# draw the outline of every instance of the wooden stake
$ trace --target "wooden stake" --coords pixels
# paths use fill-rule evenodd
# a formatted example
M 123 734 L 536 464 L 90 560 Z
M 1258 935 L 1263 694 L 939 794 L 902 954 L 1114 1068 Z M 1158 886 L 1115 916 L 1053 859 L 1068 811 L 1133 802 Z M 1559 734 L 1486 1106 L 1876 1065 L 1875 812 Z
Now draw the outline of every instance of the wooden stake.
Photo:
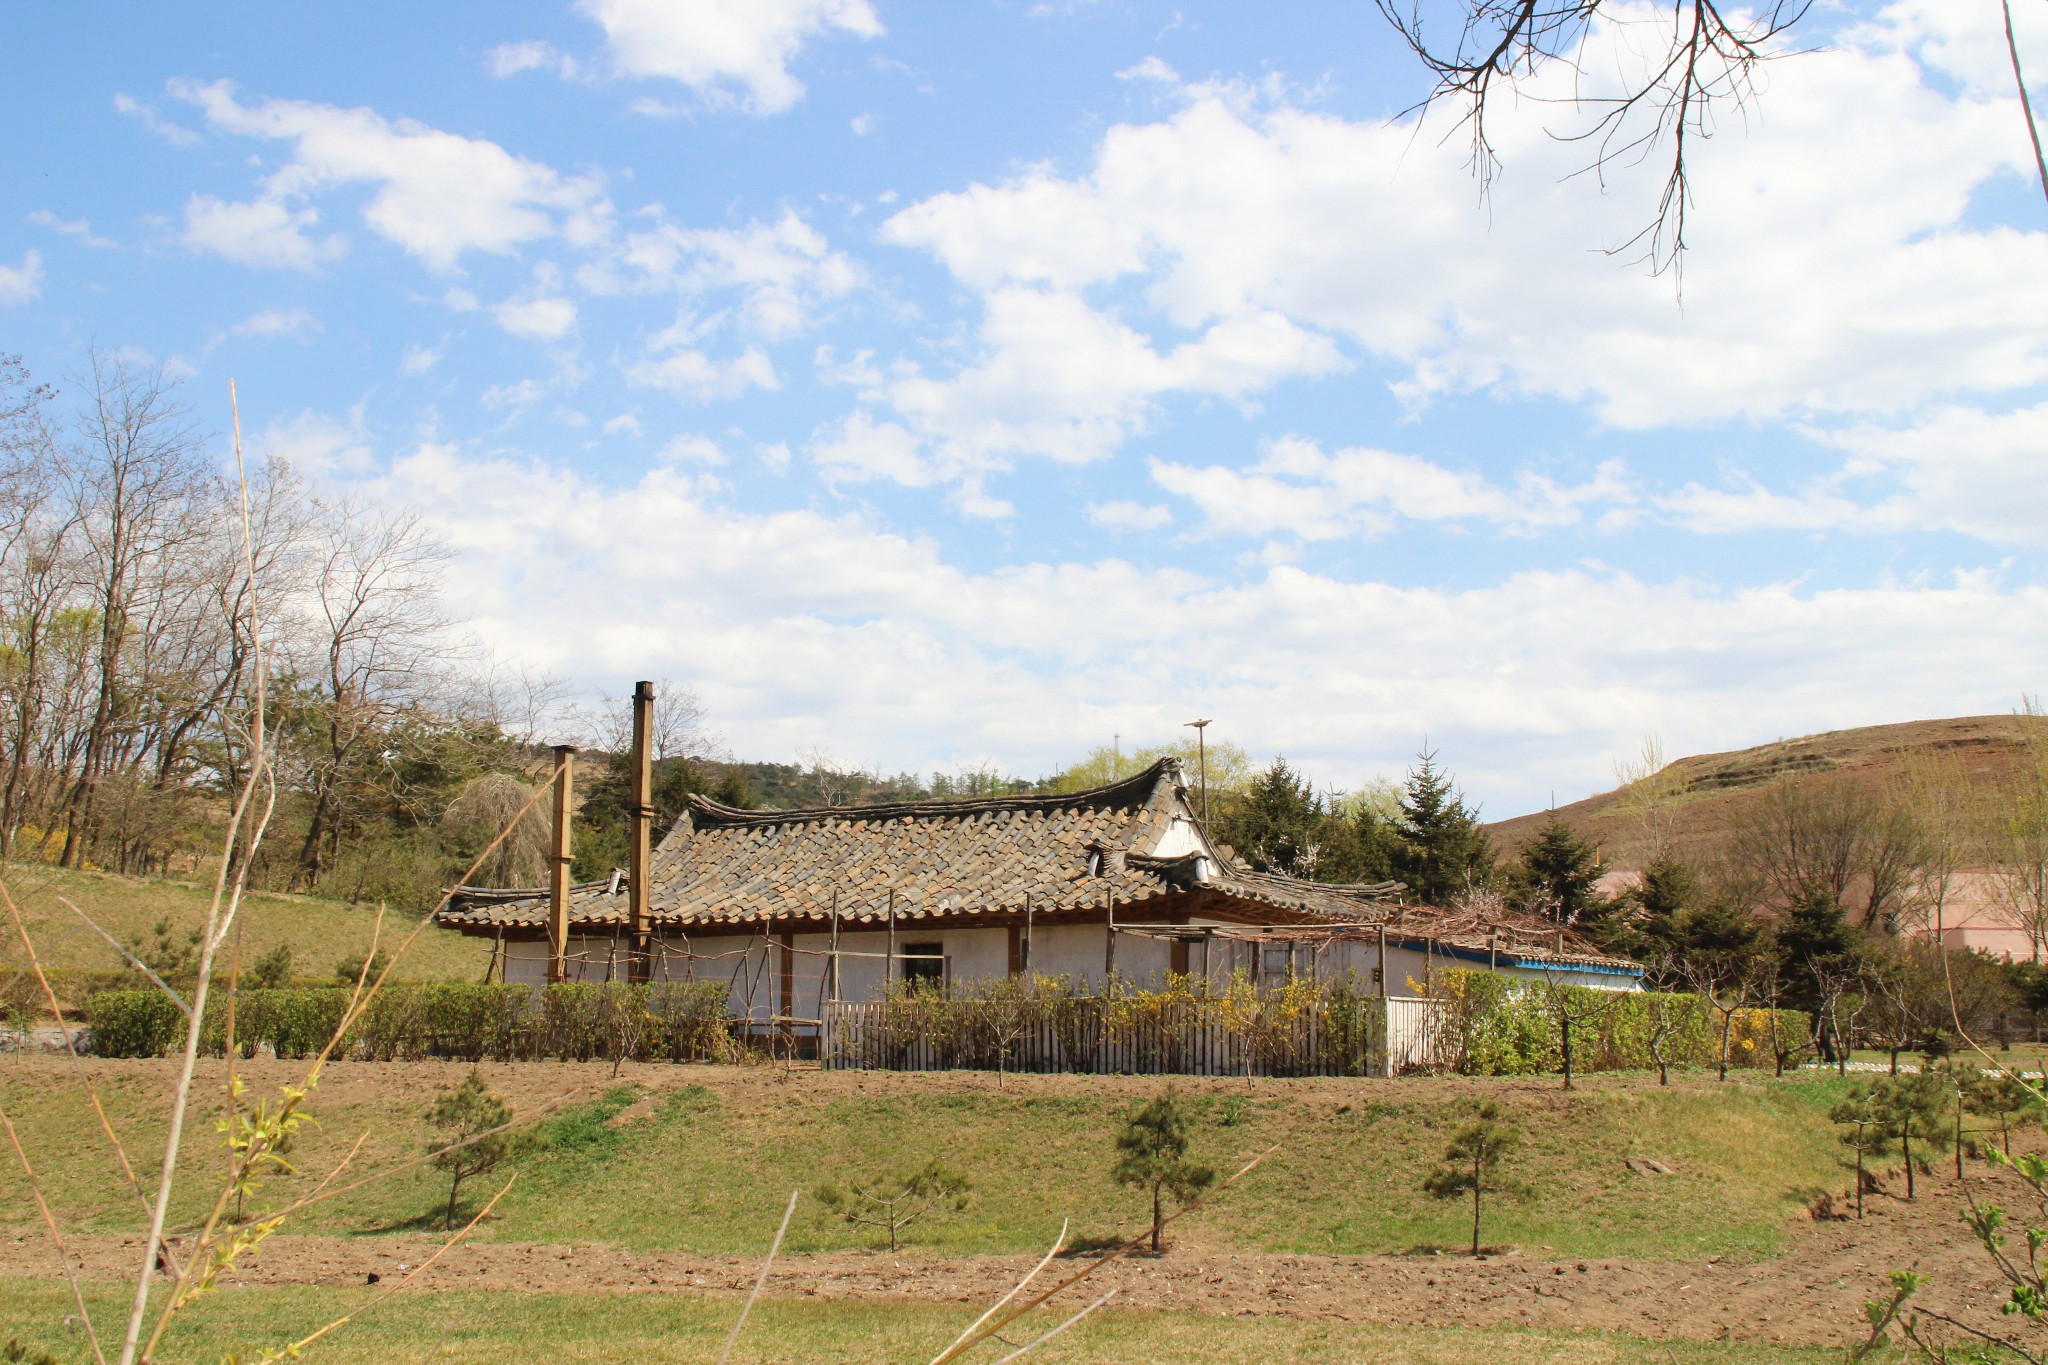
M 1385 925 L 1381 924 L 1378 929 L 1379 989 L 1378 994 L 1383 1001 L 1389 994 L 1389 981 L 1387 955 L 1387 938 Z
M 550 887 L 550 963 L 548 979 L 550 984 L 567 980 L 570 882 L 573 861 L 571 846 L 572 774 L 576 745 L 556 745 L 553 750 L 556 762 L 553 798 L 553 850 Z
M 885 993 L 896 978 L 896 934 L 895 893 L 893 889 L 888 892 L 887 911 L 887 919 L 888 931 L 884 989 Z
M 655 693 L 652 681 L 638 681 L 635 685 L 632 707 L 632 787 L 629 814 L 629 842 L 628 893 L 632 956 L 629 962 L 629 978 L 634 981 L 645 981 L 651 976 L 651 934 L 650 881 L 652 806 L 652 730 Z
M 831 899 L 831 940 L 828 966 L 831 977 L 831 993 L 830 998 L 833 1003 L 837 1003 L 841 1000 L 840 965 L 839 955 L 840 949 L 840 932 L 838 892 L 834 889 Z
M 1104 994 L 1109 994 L 1114 978 L 1116 948 L 1114 914 L 1114 892 L 1110 891 L 1105 894 L 1106 929 Z

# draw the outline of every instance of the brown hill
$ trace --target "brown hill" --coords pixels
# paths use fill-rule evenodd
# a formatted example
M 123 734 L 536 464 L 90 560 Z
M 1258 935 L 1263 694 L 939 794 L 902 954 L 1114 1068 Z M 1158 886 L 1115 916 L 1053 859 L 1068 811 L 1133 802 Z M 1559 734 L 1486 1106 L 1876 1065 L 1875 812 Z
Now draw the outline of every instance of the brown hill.
M 1837 731 L 1780 741 L 1743 750 L 1681 758 L 1667 765 L 1656 780 L 1670 793 L 1660 808 L 1665 849 L 1679 858 L 1701 858 L 1720 846 L 1746 807 L 1774 780 L 1847 780 L 1880 791 L 1891 790 L 1915 772 L 1938 768 L 1946 781 L 1961 781 L 1977 792 L 1993 792 L 2015 769 L 2025 753 L 2022 726 L 2045 723 L 2012 714 L 1910 722 Z M 1640 805 L 1643 784 L 1595 795 L 1556 810 L 1582 836 L 1601 846 L 1603 860 L 1614 869 L 1638 869 L 1648 857 L 1652 838 Z M 1535 835 L 1549 817 L 1547 810 L 1491 823 L 1486 828 L 1504 857 Z

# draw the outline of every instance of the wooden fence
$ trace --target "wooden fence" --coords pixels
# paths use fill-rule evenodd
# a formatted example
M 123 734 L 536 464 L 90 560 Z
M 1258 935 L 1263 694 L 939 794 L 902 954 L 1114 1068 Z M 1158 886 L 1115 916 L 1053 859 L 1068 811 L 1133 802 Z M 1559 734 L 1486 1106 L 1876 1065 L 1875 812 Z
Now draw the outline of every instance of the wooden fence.
M 866 1070 L 931 1071 L 965 1069 L 1050 1073 L 1231 1076 L 1382 1076 L 1434 1066 L 1441 1002 L 1420 999 L 1359 997 L 1337 1002 L 1323 1000 L 1285 1012 L 1263 1003 L 1255 1010 L 1221 1010 L 1214 1001 L 1176 1002 L 1136 1009 L 1118 998 L 1064 997 L 1049 1002 L 936 998 L 826 1004 L 819 1025 L 819 1057 L 826 1067 Z

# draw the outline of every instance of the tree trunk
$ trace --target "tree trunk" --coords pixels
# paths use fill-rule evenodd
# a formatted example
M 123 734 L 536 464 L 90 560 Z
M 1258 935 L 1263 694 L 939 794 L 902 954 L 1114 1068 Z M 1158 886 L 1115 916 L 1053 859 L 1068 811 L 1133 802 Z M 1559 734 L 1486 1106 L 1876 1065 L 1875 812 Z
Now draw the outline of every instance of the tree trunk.
M 1911 1147 L 1910 1130 L 1902 1133 L 1902 1144 L 1905 1160 L 1907 1184 L 1907 1201 L 1914 1201 L 1916 1196 L 1914 1164 Z
M 1727 1077 L 1732 1030 L 1732 1010 L 1724 1012 L 1719 1061 L 1718 1080 L 1725 1083 Z
M 1482 1169 L 1480 1159 L 1475 1155 L 1474 1162 L 1473 1201 L 1473 1220 L 1471 1254 L 1476 1258 L 1480 1253 L 1482 1180 Z
M 1563 1069 L 1563 1088 L 1568 1090 L 1573 1088 L 1573 1060 L 1571 1036 L 1571 1018 L 1567 1011 L 1561 1014 L 1561 1045 Z
M 1151 1250 L 1155 1256 L 1161 1253 L 1162 1246 L 1162 1226 L 1163 1222 L 1161 1188 L 1159 1184 L 1155 1183 L 1153 1193 L 1152 1227 L 1151 1236 Z
M 459 1188 L 463 1178 L 463 1172 L 457 1167 L 451 1181 L 451 1190 L 445 1218 L 445 1225 L 446 1229 L 452 1229 L 455 1220 Z
M 1864 1216 L 1864 1154 L 1860 1134 L 1856 1151 L 1857 1156 L 1856 1177 L 1856 1199 L 1857 1219 L 1862 1220 Z

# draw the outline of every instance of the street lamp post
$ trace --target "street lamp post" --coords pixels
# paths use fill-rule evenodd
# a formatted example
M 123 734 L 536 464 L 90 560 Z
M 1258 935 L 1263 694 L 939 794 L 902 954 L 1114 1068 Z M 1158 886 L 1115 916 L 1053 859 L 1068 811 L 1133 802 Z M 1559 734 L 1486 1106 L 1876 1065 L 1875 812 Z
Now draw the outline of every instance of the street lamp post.
M 1207 796 L 1205 731 L 1211 720 L 1206 718 L 1186 723 L 1184 728 L 1196 728 L 1198 737 L 1198 766 L 1203 827 L 1206 832 L 1209 821 L 1209 805 Z

